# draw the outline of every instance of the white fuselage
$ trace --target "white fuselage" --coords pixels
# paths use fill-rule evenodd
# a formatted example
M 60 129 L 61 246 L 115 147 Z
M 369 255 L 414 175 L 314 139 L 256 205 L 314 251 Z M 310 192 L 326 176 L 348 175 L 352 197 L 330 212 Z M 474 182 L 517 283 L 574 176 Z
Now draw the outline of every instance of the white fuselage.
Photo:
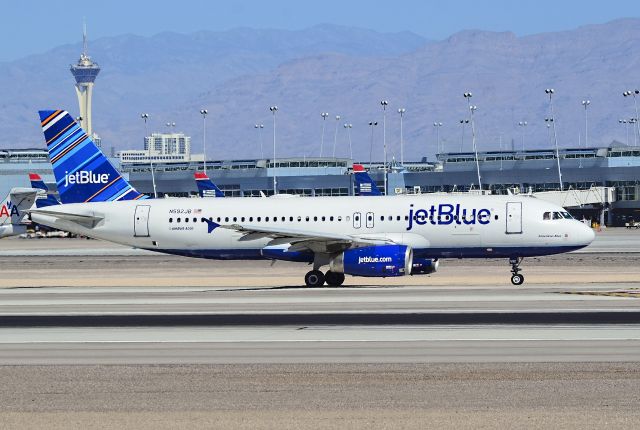
M 560 253 L 587 246 L 594 238 L 593 230 L 574 219 L 553 219 L 553 213 L 563 213 L 563 208 L 526 196 L 487 196 L 423 194 L 384 197 L 248 198 L 174 198 L 151 200 L 70 204 L 47 208 L 52 212 L 71 213 L 95 218 L 92 223 L 33 213 L 32 217 L 35 222 L 95 238 L 140 248 L 205 258 L 226 259 L 243 259 L 262 258 L 261 250 L 273 239 L 265 236 L 247 241 L 244 233 L 229 228 L 216 228 L 209 232 L 209 225 L 201 218 L 206 218 L 223 226 L 238 225 L 244 227 L 279 229 L 315 234 L 338 234 L 362 239 L 387 240 L 410 246 L 416 256 L 435 258 L 444 257 L 519 257 Z M 551 219 L 545 219 L 545 213 L 551 213 Z

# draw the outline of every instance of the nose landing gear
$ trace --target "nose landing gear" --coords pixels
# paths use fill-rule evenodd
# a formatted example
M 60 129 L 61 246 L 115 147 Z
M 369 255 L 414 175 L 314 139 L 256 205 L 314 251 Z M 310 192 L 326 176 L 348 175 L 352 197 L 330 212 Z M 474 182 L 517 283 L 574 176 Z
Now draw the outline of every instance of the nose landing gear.
M 511 270 L 512 275 L 511 280 L 512 284 L 518 286 L 524 283 L 524 276 L 519 273 L 522 269 L 519 267 L 524 258 L 520 257 L 512 257 L 508 260 L 512 267 Z

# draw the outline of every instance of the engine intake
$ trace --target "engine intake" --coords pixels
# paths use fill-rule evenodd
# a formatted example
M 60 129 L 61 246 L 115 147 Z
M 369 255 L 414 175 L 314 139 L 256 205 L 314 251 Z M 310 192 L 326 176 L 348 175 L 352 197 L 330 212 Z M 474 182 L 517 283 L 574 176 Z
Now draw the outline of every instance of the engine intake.
M 356 276 L 371 277 L 389 277 L 402 276 L 410 274 L 412 265 L 413 255 L 412 249 L 404 245 L 382 245 L 368 247 L 356 248 L 347 250 L 332 259 L 330 263 L 330 269 L 332 272 L 343 273 Z

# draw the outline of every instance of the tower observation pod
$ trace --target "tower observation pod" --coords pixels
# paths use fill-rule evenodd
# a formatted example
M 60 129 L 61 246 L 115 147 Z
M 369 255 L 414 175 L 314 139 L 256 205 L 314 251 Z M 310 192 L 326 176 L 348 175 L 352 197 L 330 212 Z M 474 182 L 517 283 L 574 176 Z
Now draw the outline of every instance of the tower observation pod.
M 76 64 L 71 65 L 70 70 L 77 82 L 75 86 L 79 104 L 80 120 L 81 127 L 86 131 L 89 136 L 93 136 L 92 121 L 92 92 L 94 83 L 97 76 L 100 71 L 98 64 L 92 61 L 87 52 L 87 45 L 86 26 L 83 27 L 83 52 L 81 53 L 80 58 Z

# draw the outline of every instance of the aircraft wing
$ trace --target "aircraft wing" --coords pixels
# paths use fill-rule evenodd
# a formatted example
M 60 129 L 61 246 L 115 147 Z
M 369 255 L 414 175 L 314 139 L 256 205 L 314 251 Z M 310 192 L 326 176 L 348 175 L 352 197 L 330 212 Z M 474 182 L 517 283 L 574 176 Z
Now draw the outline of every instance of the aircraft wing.
M 220 225 L 220 228 L 230 229 L 244 234 L 240 241 L 247 241 L 268 238 L 272 239 L 266 246 L 284 245 L 289 244 L 287 251 L 292 252 L 296 251 L 309 250 L 320 253 L 331 253 L 344 251 L 345 249 L 385 244 L 391 243 L 390 241 L 383 238 L 363 238 L 355 236 L 333 233 L 314 232 L 285 228 L 233 224 L 231 225 Z

